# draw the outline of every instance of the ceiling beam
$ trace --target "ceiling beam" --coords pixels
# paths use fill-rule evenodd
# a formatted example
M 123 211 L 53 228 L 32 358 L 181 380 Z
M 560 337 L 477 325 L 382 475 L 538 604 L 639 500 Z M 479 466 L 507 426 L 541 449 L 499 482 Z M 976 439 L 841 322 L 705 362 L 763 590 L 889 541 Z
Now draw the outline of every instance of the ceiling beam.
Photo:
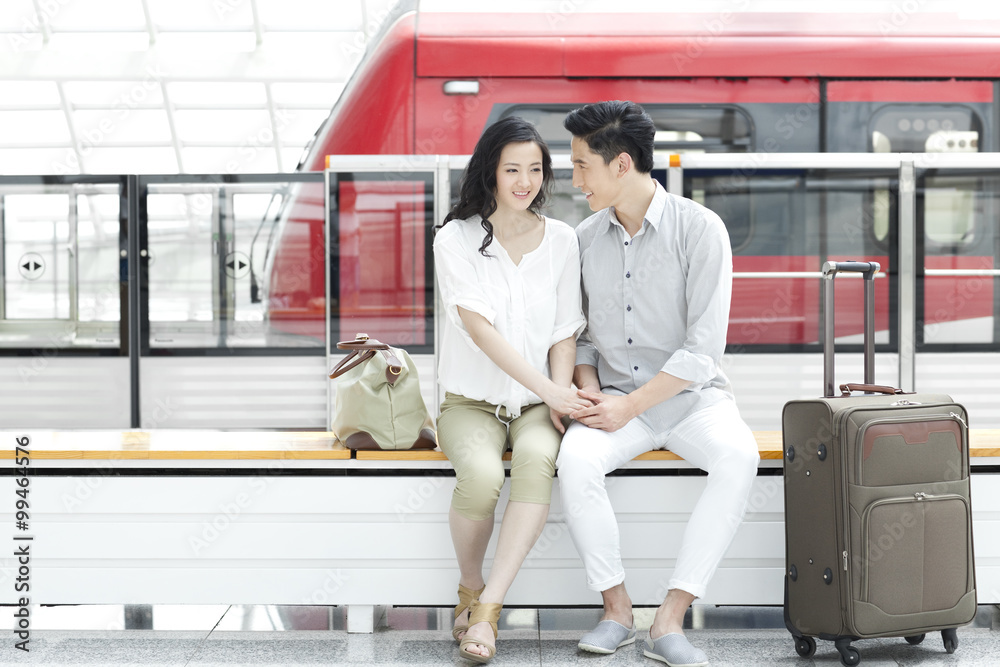
M 273 146 L 275 151 L 277 168 L 278 171 L 284 171 L 282 155 L 282 144 L 280 138 L 282 128 L 278 126 L 277 109 L 272 93 L 271 86 L 268 82 L 265 87 L 268 112 L 271 125 L 273 140 Z
M 148 0 L 141 0 L 143 11 L 149 37 L 149 43 L 150 47 L 156 44 L 157 36 L 157 31 L 149 6 Z
M 79 173 L 87 173 L 85 168 L 82 148 L 75 125 L 71 105 L 65 92 L 62 82 L 56 82 L 62 109 L 64 114 L 77 163 Z M 69 173 L 74 173 L 71 165 L 63 165 L 62 169 Z
M 260 47 L 264 41 L 264 33 L 256 0 L 251 0 L 250 3 L 252 14 L 257 47 Z
M 161 80 L 159 83 L 163 101 L 163 105 L 167 118 L 178 168 L 178 172 L 184 173 L 184 168 L 181 139 L 176 125 L 175 114 L 175 108 L 170 97 L 167 85 Z
M 47 16 L 41 7 L 39 0 L 33 0 L 33 5 L 35 9 L 39 32 L 42 34 L 43 44 L 48 44 L 50 38 L 51 30 L 50 26 L 48 25 Z
M 204 82 L 225 82 L 232 81 L 274 83 L 278 82 L 343 83 L 353 71 L 354 66 L 343 58 L 337 44 L 339 37 L 332 37 L 325 58 L 313 53 L 302 53 L 302 57 L 296 58 L 286 50 L 270 52 L 265 45 L 251 53 L 217 53 L 208 58 L 204 53 L 178 52 L 161 52 L 156 48 L 144 53 L 126 52 L 91 52 L 83 59 L 77 52 L 47 50 L 24 52 L 0 60 L 0 80 L 33 81 L 128 81 L 132 80 Z

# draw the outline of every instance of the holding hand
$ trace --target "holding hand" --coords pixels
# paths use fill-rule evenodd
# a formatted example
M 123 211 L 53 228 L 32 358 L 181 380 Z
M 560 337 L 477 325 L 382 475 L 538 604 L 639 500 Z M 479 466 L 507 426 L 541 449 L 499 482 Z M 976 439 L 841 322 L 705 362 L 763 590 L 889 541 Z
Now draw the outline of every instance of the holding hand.
M 561 420 L 563 415 L 568 415 L 593 405 L 590 400 L 581 396 L 577 390 L 571 387 L 562 387 L 552 382 L 547 395 L 542 397 L 544 401 L 550 408 L 550 417 L 557 430 L 561 433 L 566 432 Z
M 621 428 L 640 413 L 635 410 L 632 399 L 627 395 L 623 396 L 609 395 L 580 388 L 577 393 L 581 398 L 592 402 L 593 406 L 582 408 L 569 415 L 574 419 L 590 427 L 612 432 Z

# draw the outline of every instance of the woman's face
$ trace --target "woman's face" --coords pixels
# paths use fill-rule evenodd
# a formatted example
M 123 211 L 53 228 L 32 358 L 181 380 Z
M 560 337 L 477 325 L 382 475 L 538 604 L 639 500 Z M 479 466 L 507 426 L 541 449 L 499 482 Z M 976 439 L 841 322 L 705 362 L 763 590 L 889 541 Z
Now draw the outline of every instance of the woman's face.
M 543 180 L 542 151 L 534 141 L 507 144 L 502 150 L 496 173 L 496 195 L 498 210 L 505 209 L 513 211 L 523 211 L 527 209 L 541 190 Z

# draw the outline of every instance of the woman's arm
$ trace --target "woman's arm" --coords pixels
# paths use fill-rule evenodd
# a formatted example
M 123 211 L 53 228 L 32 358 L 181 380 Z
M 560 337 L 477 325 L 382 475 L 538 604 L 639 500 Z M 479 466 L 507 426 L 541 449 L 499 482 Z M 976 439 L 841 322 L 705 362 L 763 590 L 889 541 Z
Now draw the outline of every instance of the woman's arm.
M 576 343 L 575 338 L 571 336 L 556 343 L 549 349 L 549 366 L 553 383 L 560 387 L 568 387 L 572 392 L 572 386 L 576 356 Z M 550 418 L 553 424 L 560 433 L 565 433 L 565 428 L 561 419 L 563 415 L 568 414 L 550 406 Z M 584 398 L 578 394 L 578 398 Z
M 502 335 L 483 316 L 458 306 L 458 311 L 461 319 L 474 343 L 502 370 L 515 380 L 538 396 L 551 408 L 561 415 L 570 413 L 590 405 L 589 401 L 577 395 L 576 391 L 570 388 L 573 367 L 570 360 L 575 358 L 575 343 L 572 347 L 572 357 L 569 352 L 570 348 L 563 340 L 550 348 L 550 366 L 554 377 L 560 378 L 558 384 L 530 365 Z M 560 375 L 556 376 L 556 368 L 552 366 L 552 354 L 559 347 L 557 363 Z M 567 339 L 572 343 L 574 339 Z
M 551 378 L 554 383 L 562 387 L 568 387 L 572 384 L 576 357 L 576 343 L 575 338 L 570 336 L 554 344 L 549 351 L 549 362 Z

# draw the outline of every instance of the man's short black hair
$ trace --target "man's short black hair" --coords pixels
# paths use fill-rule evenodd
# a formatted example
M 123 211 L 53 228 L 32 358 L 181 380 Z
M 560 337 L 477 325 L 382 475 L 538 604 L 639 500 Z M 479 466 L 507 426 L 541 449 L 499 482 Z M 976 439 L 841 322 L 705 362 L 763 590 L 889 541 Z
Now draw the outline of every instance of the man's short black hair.
M 571 111 L 564 120 L 564 127 L 574 136 L 584 140 L 592 151 L 600 155 L 607 164 L 623 152 L 630 154 L 638 172 L 647 173 L 652 172 L 655 128 L 653 121 L 641 106 L 632 102 L 615 100 L 590 104 Z

